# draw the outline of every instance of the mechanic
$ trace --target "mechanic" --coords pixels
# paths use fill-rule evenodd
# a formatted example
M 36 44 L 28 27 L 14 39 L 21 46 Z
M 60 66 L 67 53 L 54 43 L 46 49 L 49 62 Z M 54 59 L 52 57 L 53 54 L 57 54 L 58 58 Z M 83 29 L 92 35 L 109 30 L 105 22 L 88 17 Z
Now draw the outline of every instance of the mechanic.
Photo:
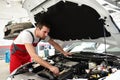
M 36 51 L 34 47 L 36 47 L 38 42 L 41 40 L 43 40 L 48 41 L 52 46 L 53 44 L 53 47 L 65 56 L 72 55 L 69 53 L 64 51 L 61 46 L 57 43 L 51 38 L 50 37 L 48 34 L 50 31 L 50 26 L 47 24 L 42 23 L 42 25 L 39 21 L 39 24 L 38 22 L 35 28 L 24 29 L 26 30 L 21 31 L 19 35 L 17 36 L 13 42 L 13 43 L 10 48 L 11 55 L 10 58 L 10 73 L 11 73 L 20 66 L 28 62 L 31 62 L 33 58 L 34 61 L 47 68 L 51 71 L 56 75 L 59 75 L 59 71 L 58 67 L 53 66 L 46 61 L 44 60 L 39 56 L 38 56 Z

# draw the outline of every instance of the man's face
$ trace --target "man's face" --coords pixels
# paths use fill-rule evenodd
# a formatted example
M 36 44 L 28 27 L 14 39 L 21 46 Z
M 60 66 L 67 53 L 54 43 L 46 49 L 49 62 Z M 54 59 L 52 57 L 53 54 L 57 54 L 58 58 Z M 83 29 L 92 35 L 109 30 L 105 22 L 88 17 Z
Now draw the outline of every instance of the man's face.
M 48 35 L 48 34 L 50 31 L 50 29 L 45 26 L 44 26 L 40 29 L 39 30 L 38 34 L 41 39 L 45 39 Z

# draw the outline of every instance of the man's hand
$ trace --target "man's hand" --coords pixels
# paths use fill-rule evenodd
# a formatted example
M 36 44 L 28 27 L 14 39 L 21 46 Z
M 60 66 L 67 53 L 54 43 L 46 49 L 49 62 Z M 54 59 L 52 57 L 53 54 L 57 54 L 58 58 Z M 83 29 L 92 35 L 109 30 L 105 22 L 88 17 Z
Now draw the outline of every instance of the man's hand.
M 72 54 L 68 52 L 64 52 L 63 54 L 64 56 L 68 56 L 72 55 Z
M 53 66 L 52 66 L 48 69 L 55 74 L 57 77 L 59 74 L 59 69 L 57 67 Z

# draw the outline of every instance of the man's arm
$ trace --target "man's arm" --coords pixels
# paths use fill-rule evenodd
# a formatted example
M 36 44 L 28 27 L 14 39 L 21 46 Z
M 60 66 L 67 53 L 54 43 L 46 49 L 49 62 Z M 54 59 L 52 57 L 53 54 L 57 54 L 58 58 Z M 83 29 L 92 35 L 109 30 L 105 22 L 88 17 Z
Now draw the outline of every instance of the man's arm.
M 25 46 L 30 56 L 38 63 L 43 66 L 47 68 L 55 74 L 57 75 L 59 73 L 59 69 L 57 67 L 53 66 L 44 60 L 39 56 L 37 55 L 36 50 L 35 50 L 33 45 L 29 43 L 25 43 Z
M 62 47 L 52 39 L 51 38 L 48 42 L 52 45 L 53 45 L 56 50 L 58 50 L 58 51 L 66 56 L 71 55 L 70 53 L 64 51 Z

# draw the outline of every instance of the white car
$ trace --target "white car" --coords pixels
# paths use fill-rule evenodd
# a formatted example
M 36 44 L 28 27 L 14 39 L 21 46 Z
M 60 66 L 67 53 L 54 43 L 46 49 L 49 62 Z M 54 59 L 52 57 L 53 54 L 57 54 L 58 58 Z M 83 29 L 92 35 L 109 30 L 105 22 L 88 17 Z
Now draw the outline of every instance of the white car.
M 117 28 L 115 23 L 112 20 L 108 11 L 103 8 L 96 0 L 25 0 L 23 6 L 28 12 L 31 21 L 34 26 L 36 22 L 37 23 L 40 22 L 51 26 L 51 30 L 49 34 L 52 38 L 66 41 L 73 40 L 79 40 L 84 43 L 80 43 L 81 45 L 75 46 L 68 46 L 63 49 L 67 50 L 73 48 L 71 52 L 74 53 L 70 56 L 66 57 L 60 54 L 57 54 L 53 56 L 47 58 L 46 62 L 47 60 L 51 64 L 58 67 L 60 70 L 60 75 L 56 76 L 51 72 L 47 69 L 34 62 L 28 63 L 22 66 L 17 69 L 12 73 L 10 75 L 7 79 L 16 80 L 67 80 L 98 80 L 98 79 L 102 80 L 106 80 L 108 79 L 106 77 L 110 74 L 114 74 L 114 72 L 120 69 L 120 57 L 113 54 L 112 53 L 116 52 L 120 53 L 119 51 L 120 47 L 120 33 L 119 28 Z M 118 79 L 110 79 L 113 80 L 120 80 Z M 109 55 L 110 52 L 113 55 Z M 41 79 L 41 77 L 43 78 L 45 79 Z

